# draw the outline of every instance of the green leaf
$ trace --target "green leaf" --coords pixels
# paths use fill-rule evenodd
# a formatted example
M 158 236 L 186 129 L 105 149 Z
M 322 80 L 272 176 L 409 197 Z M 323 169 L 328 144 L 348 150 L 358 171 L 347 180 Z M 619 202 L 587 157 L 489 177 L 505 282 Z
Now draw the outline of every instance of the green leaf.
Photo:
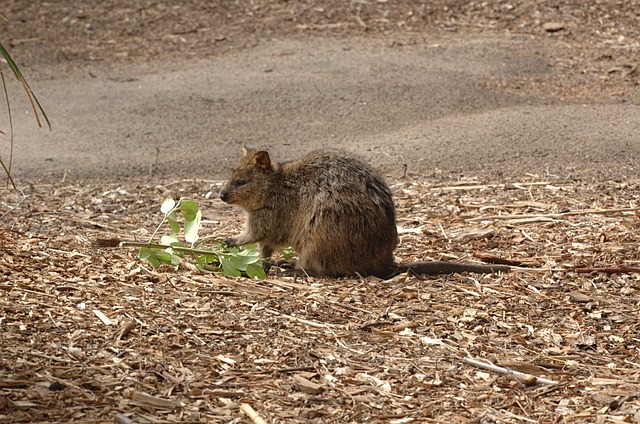
M 179 262 L 175 257 L 174 255 L 166 251 L 157 251 L 159 252 L 154 252 L 154 256 L 160 260 L 162 262 L 168 264 L 176 264 Z
M 170 264 L 175 268 L 177 268 L 180 264 L 180 260 L 179 256 L 174 254 L 170 254 L 170 259 L 171 257 Z M 165 253 L 167 253 L 166 251 Z
M 174 209 L 176 202 L 170 197 L 166 197 L 168 198 L 165 198 L 162 204 L 160 209 L 162 213 L 166 214 L 170 212 L 170 211 Z
M 151 248 L 150 248 L 145 247 L 140 249 L 139 253 L 139 257 L 140 259 L 149 263 L 155 268 L 159 267 L 160 265 L 160 261 L 155 257 Z
M 245 268 L 248 264 L 256 263 L 260 261 L 260 255 L 258 251 L 254 250 L 246 250 L 246 249 L 239 252 L 233 256 L 235 263 L 243 263 Z
M 253 258 L 255 262 L 256 261 L 260 259 L 260 254 L 257 250 L 253 249 L 249 249 L 245 248 L 245 249 L 240 251 L 237 255 L 249 258 Z
M 149 263 L 155 268 L 156 268 L 163 264 L 177 265 L 179 262 L 177 258 L 169 252 L 155 248 L 149 248 L 145 247 L 140 249 L 139 256 L 140 259 Z
M 246 269 L 247 263 L 240 257 L 236 255 L 233 255 L 228 258 L 233 264 L 235 268 L 241 271 L 245 271 Z
M 222 269 L 224 274 L 230 276 L 236 277 L 240 277 L 241 276 L 241 272 L 236 268 L 232 261 L 227 258 L 223 257 L 222 256 L 221 261 Z
M 172 231 L 172 233 L 162 236 L 160 240 L 160 244 L 167 245 L 171 245 L 180 244 L 176 233 Z
M 284 259 L 288 260 L 292 259 L 295 255 L 295 252 L 293 248 L 291 247 L 287 247 L 281 250 L 281 252 Z
M 180 232 L 180 226 L 178 222 L 176 220 L 172 219 L 168 218 L 170 219 L 167 219 L 167 223 L 169 226 L 172 232 L 176 234 Z
M 266 274 L 262 266 L 261 266 L 257 264 L 254 263 L 247 265 L 246 272 L 249 277 L 253 279 L 253 278 L 264 279 L 266 278 Z
M 199 207 L 197 202 L 190 200 L 183 200 L 180 204 L 179 209 L 183 215 L 186 221 L 191 221 L 196 219 L 199 211 Z
M 186 241 L 193 244 L 197 241 L 198 237 L 198 233 L 202 216 L 201 211 L 197 210 L 194 218 L 190 220 L 186 220 L 184 224 L 184 236 Z
M 236 268 L 242 271 L 246 271 L 248 265 L 253 264 L 257 264 L 261 262 L 258 255 L 253 256 L 245 255 L 241 255 L 244 251 L 237 254 L 229 256 L 231 261 L 232 261 Z
M 213 255 L 204 255 L 198 256 L 197 261 L 200 266 L 208 265 L 219 266 L 221 261 L 219 256 L 215 254 L 211 254 Z

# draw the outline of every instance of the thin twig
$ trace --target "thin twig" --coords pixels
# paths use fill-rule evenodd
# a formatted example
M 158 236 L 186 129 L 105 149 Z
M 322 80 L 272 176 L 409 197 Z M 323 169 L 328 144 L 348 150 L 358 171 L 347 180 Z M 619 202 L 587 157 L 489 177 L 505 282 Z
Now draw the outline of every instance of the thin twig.
M 236 282 L 232 280 L 228 280 L 212 277 L 192 277 L 194 281 L 197 281 L 208 285 L 212 283 L 229 288 L 234 289 L 241 293 L 247 293 L 269 297 L 283 299 L 293 299 L 293 297 L 286 294 L 276 293 L 265 288 L 258 286 L 250 281 Z
M 452 186 L 434 187 L 430 190 L 442 190 L 449 191 L 466 190 L 470 190 L 490 188 L 503 188 L 507 186 L 506 184 L 499 183 L 501 184 L 476 184 L 478 185 L 471 184 Z M 521 189 L 525 188 L 522 186 L 545 186 L 551 184 L 548 182 L 529 182 L 527 183 L 512 183 L 511 186 Z
M 321 323 L 289 315 L 269 308 L 265 308 L 264 310 L 269 313 L 294 321 L 317 328 L 329 329 L 331 327 L 341 327 L 335 324 L 325 323 Z
M 256 424 L 267 424 L 267 422 L 248 404 L 244 403 L 240 405 L 240 410 L 245 413 L 252 422 Z
M 0 221 L 2 221 L 6 215 L 15 210 L 21 205 L 28 196 L 24 194 L 25 193 L 21 190 L 20 189 L 20 194 L 22 194 L 22 198 L 21 199 L 16 205 L 12 206 L 7 205 L 3 203 L 6 206 L 10 208 L 0 216 Z
M 575 268 L 575 273 L 585 273 L 600 272 L 609 274 L 630 273 L 640 272 L 640 267 L 635 267 L 619 266 L 617 267 L 587 267 Z
M 504 375 L 512 375 L 520 380 L 524 380 L 531 384 L 555 385 L 560 383 L 555 381 L 539 377 L 513 370 L 497 366 L 493 364 L 488 363 L 475 360 L 467 357 L 463 359 L 463 363 L 483 369 L 498 373 Z
M 517 219 L 540 218 L 560 218 L 568 216 L 580 215 L 613 213 L 630 212 L 640 211 L 640 208 L 616 208 L 612 209 L 587 209 L 563 212 L 562 213 L 540 214 L 516 214 L 492 215 L 481 217 L 477 217 L 466 219 L 467 222 L 489 220 L 502 220 Z

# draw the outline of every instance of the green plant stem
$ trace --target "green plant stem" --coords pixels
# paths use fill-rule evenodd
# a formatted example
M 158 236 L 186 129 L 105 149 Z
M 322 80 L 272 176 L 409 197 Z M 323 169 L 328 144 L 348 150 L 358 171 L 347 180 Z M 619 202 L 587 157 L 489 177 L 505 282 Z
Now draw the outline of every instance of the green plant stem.
M 222 254 L 211 250 L 196 249 L 184 247 L 167 245 L 153 243 L 147 242 L 135 242 L 123 241 L 119 243 L 119 247 L 142 248 L 171 249 L 178 252 L 195 254 L 198 255 L 217 255 Z
M 10 135 L 10 146 L 9 163 L 8 168 L 0 157 L 0 164 L 4 170 L 6 174 L 14 189 L 17 189 L 16 185 L 11 175 L 12 159 L 13 155 L 14 139 L 14 134 L 13 127 L 12 116 L 6 83 L 4 74 L 0 69 L 0 77 L 2 81 L 2 84 L 5 95 L 5 100 L 6 102 L 9 121 Z
M 174 210 L 172 209 L 172 210 L 165 214 L 164 218 L 156 228 L 150 237 L 149 240 L 148 244 L 151 244 L 156 235 L 162 226 L 164 224 L 165 224 L 168 219 L 169 214 Z

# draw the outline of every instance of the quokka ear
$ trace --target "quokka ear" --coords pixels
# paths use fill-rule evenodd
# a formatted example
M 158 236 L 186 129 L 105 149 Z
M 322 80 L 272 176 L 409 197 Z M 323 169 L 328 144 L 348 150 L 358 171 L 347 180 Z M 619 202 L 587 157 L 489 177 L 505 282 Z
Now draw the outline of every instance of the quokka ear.
M 253 154 L 251 162 L 257 167 L 263 170 L 267 170 L 271 169 L 271 163 L 269 153 L 266 151 L 258 151 Z
M 246 146 L 243 146 L 242 149 L 243 153 L 243 157 L 247 157 L 252 155 L 254 152 L 254 150 Z

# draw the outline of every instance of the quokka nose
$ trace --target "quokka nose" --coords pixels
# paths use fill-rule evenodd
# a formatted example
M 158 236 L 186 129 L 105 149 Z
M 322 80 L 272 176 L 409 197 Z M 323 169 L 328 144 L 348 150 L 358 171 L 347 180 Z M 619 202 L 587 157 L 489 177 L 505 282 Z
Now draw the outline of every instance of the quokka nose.
M 222 201 L 226 202 L 226 201 L 228 197 L 228 193 L 225 191 L 221 191 L 219 196 Z

